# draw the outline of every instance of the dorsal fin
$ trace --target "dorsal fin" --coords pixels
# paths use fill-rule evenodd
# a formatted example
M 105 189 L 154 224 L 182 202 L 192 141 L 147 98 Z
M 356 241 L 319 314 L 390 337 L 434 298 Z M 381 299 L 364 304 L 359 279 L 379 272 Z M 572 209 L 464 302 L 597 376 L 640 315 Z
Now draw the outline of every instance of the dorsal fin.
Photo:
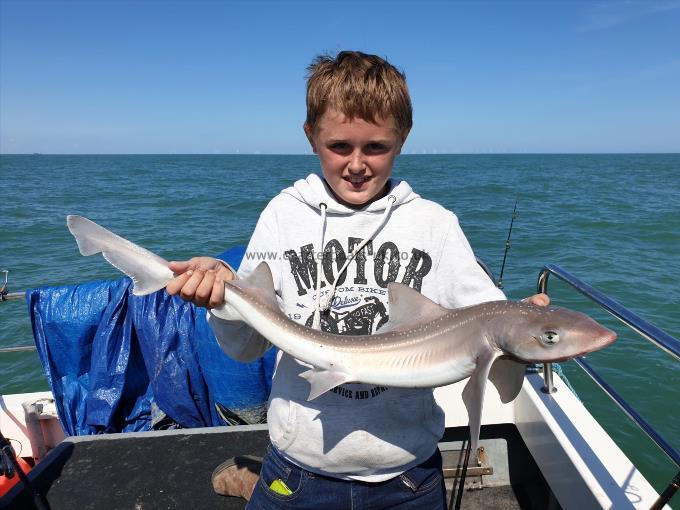
M 231 285 L 240 288 L 247 294 L 257 297 L 262 303 L 275 310 L 280 311 L 275 291 L 271 270 L 266 262 L 261 262 L 252 273 L 245 278 L 226 282 L 227 285 Z
M 438 305 L 409 286 L 399 283 L 389 283 L 388 288 L 389 310 L 389 319 L 386 325 L 379 332 L 394 331 L 411 327 L 419 323 L 429 322 L 441 317 L 450 311 Z

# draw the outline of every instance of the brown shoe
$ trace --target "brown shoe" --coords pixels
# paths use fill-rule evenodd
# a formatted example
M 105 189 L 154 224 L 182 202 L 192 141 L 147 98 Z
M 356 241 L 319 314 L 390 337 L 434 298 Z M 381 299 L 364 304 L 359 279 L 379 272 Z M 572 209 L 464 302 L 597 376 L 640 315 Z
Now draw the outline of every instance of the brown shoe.
M 262 458 L 248 455 L 244 455 L 231 458 L 216 467 L 212 474 L 211 479 L 214 491 L 218 494 L 225 496 L 239 497 L 249 501 L 256 484 L 258 480 L 262 465 Z

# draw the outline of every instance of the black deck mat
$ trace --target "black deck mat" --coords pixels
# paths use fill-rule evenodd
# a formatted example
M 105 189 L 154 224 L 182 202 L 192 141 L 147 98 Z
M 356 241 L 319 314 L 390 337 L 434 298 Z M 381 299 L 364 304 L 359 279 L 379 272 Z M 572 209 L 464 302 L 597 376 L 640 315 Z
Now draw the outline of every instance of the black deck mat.
M 45 459 L 46 466 L 33 482 L 51 510 L 140 509 L 240 510 L 244 508 L 244 501 L 236 498 L 226 498 L 213 493 L 210 478 L 214 468 L 229 457 L 244 454 L 263 455 L 268 443 L 267 430 L 238 432 L 168 435 L 163 436 L 108 439 L 61 444 L 50 453 L 51 460 Z M 36 508 L 29 494 L 24 489 L 17 497 L 13 490 L 0 503 L 0 508 L 21 510 Z
M 213 469 L 229 457 L 246 454 L 262 456 L 269 441 L 267 430 L 229 430 L 209 433 L 190 431 L 161 435 L 154 433 L 142 437 L 118 436 L 62 443 L 30 474 L 33 484 L 50 510 L 130 509 L 135 510 L 177 509 L 202 510 L 242 510 L 246 504 L 243 500 L 219 496 L 213 492 L 210 480 Z M 543 509 L 549 507 L 550 491 L 513 425 L 499 425 L 482 427 L 482 438 L 506 438 L 510 446 L 508 451 L 512 477 L 512 486 L 487 488 L 464 492 L 461 509 Z M 0 509 L 29 510 L 36 508 L 29 492 L 18 486 L 0 501 Z M 465 439 L 467 431 L 464 427 L 447 430 L 444 441 Z

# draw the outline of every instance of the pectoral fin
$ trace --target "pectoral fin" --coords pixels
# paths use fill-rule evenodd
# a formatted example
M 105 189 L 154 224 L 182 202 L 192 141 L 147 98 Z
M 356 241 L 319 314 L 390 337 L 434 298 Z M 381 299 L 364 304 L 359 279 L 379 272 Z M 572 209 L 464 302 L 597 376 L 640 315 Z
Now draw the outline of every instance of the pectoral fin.
M 484 352 L 478 357 L 476 367 L 469 379 L 462 393 L 463 401 L 467 409 L 469 420 L 471 451 L 470 458 L 472 463 L 476 462 L 477 457 L 477 449 L 480 431 L 482 410 L 486 383 L 491 367 L 498 355 L 490 350 Z
M 523 385 L 526 368 L 525 364 L 508 359 L 499 358 L 495 360 L 490 370 L 488 378 L 494 385 L 498 391 L 502 402 L 507 403 L 515 399 L 519 393 Z
M 310 401 L 341 384 L 351 381 L 351 378 L 344 372 L 314 368 L 300 374 L 300 376 L 306 379 L 311 384 L 310 392 L 307 400 Z

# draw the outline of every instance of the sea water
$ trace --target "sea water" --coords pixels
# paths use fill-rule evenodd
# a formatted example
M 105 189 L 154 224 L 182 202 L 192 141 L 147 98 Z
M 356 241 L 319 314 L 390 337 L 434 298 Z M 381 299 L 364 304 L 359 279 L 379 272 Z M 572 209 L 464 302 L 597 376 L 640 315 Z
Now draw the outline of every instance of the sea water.
M 416 192 L 455 211 L 476 253 L 498 274 L 515 200 L 518 209 L 503 277 L 504 289 L 510 298 L 518 299 L 535 293 L 538 272 L 545 263 L 558 264 L 674 336 L 680 339 L 680 155 L 400 155 L 393 176 L 408 180 Z M 246 244 L 263 207 L 280 190 L 319 168 L 315 156 L 169 155 L 95 156 L 1 155 L 0 160 L 0 269 L 9 269 L 9 291 L 119 277 L 119 273 L 100 257 L 82 258 L 64 222 L 67 214 L 81 214 L 170 260 L 220 253 L 228 247 Z M 619 340 L 606 350 L 588 355 L 588 361 L 676 448 L 680 448 L 680 371 L 676 362 L 553 278 L 549 288 L 553 303 L 582 310 L 619 332 Z M 673 465 L 571 361 L 562 368 L 583 402 L 649 480 L 661 491 L 675 473 Z M 0 354 L 0 394 L 48 390 L 36 352 Z M 32 344 L 31 326 L 24 301 L 0 303 L 0 347 Z

